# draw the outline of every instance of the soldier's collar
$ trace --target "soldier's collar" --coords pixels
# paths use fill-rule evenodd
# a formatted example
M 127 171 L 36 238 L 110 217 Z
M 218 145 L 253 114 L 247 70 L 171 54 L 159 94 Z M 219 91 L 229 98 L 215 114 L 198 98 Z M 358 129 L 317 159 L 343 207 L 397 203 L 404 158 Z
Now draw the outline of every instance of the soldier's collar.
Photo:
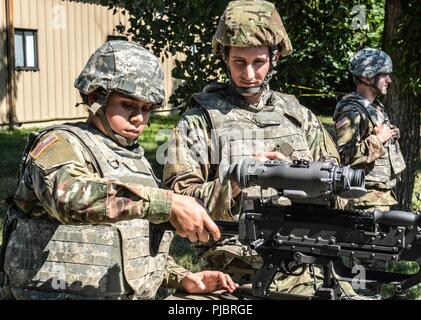
M 375 105 L 376 100 L 375 100 L 372 102 L 371 102 L 366 98 L 364 96 L 357 92 L 353 92 L 349 95 L 344 97 L 344 101 L 345 100 L 348 98 L 357 98 L 364 107 L 367 108 L 372 104 Z
M 385 108 L 385 107 L 382 103 L 378 97 L 376 97 L 376 98 L 373 102 L 373 104 L 377 107 L 379 107 L 383 112 Z
M 236 105 L 241 108 L 249 111 L 256 112 L 261 111 L 267 104 L 272 95 L 272 93 L 268 86 L 265 86 L 265 87 L 258 102 L 254 104 L 250 104 L 246 101 L 242 95 L 237 92 L 237 90 L 231 86 L 229 86 L 228 91 L 227 99 L 233 101 L 229 101 L 233 104 Z
M 138 141 L 134 141 L 131 146 L 124 147 L 116 143 L 112 138 L 105 134 L 96 127 L 92 122 L 88 120 L 87 122 L 88 130 L 99 137 L 108 147 L 117 153 L 123 156 L 127 156 L 136 158 L 144 156 L 144 149 L 139 145 Z

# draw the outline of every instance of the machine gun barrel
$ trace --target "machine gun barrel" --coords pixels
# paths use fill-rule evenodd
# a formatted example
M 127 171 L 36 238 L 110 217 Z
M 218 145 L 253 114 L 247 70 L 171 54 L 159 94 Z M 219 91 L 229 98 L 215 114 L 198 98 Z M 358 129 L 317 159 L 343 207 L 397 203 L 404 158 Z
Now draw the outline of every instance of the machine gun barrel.
M 421 215 L 411 213 L 403 211 L 392 210 L 387 212 L 378 211 L 374 211 L 373 216 L 374 214 L 374 219 L 373 219 L 375 223 L 388 225 L 395 226 L 405 227 L 410 226 L 416 226 L 421 227 Z

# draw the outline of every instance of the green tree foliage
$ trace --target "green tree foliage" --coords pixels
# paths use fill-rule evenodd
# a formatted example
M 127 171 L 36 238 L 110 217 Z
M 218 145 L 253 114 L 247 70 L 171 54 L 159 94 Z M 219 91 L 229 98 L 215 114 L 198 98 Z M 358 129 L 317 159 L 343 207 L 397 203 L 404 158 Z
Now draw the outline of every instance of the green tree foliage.
M 391 55 L 394 65 L 393 83 L 386 97 L 386 111 L 390 114 L 391 122 L 397 125 L 401 130 L 400 143 L 407 167 L 402 174 L 402 180 L 398 185 L 396 191 L 401 209 L 410 210 L 415 175 L 420 154 L 421 94 L 421 11 L 419 1 L 413 0 L 404 1 L 400 0 L 386 0 L 385 23 L 383 38 L 383 48 Z
M 394 26 L 396 29 L 395 33 L 390 42 L 387 42 L 384 38 L 384 46 L 388 50 L 395 52 L 395 54 L 399 55 L 400 60 L 398 66 L 395 70 L 396 75 L 402 84 L 402 89 L 406 92 L 414 95 L 419 98 L 421 95 L 421 15 L 421 7 L 419 1 L 415 0 L 408 0 L 406 1 L 402 1 L 402 9 L 397 25 Z
M 300 92 L 292 84 L 314 88 L 325 93 L 336 91 L 349 91 L 352 87 L 352 83 L 349 79 L 347 67 L 350 56 L 356 51 L 364 46 L 380 47 L 384 13 L 384 1 L 368 0 L 355 1 L 345 0 L 315 0 L 311 1 L 299 0 L 297 1 L 273 1 L 283 18 L 294 48 L 294 53 L 280 62 L 279 72 L 272 81 L 273 88 L 296 94 Z M 178 105 L 187 100 L 192 93 L 200 91 L 210 81 L 222 74 L 222 79 L 227 79 L 223 75 L 224 65 L 216 55 L 211 54 L 211 41 L 221 15 L 228 1 L 182 0 L 171 1 L 147 0 L 104 0 L 103 4 L 118 5 L 128 10 L 131 15 L 130 22 L 132 26 L 125 31 L 132 35 L 134 40 L 151 49 L 158 55 L 163 49 L 168 53 L 180 52 L 186 54 L 186 60 L 178 62 L 173 71 L 173 77 L 184 80 L 171 99 L 171 103 Z

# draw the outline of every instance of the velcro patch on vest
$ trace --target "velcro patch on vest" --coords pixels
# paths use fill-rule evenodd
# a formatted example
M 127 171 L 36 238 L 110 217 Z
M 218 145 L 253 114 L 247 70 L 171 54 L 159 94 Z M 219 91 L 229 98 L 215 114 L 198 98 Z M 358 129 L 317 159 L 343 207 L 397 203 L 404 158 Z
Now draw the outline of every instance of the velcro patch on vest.
M 350 123 L 350 120 L 345 116 L 343 117 L 337 122 L 335 126 L 336 126 L 336 129 L 338 129 L 347 124 Z
M 31 157 L 35 160 L 50 146 L 54 143 L 59 140 L 58 136 L 55 134 L 53 133 L 49 135 L 39 143 L 37 145 L 30 153 Z

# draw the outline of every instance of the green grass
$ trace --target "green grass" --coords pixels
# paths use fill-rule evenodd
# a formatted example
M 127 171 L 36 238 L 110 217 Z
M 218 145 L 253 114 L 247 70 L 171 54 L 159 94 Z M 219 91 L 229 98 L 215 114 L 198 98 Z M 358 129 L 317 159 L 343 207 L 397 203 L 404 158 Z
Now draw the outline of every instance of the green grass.
M 324 126 L 331 136 L 333 137 L 334 130 L 334 126 L 333 119 L 331 116 L 322 115 L 318 115 L 317 117 L 319 120 Z
M 1 156 L 0 161 L 0 173 L 1 177 L 0 190 L 0 231 L 2 228 L 4 215 L 7 209 L 5 201 L 7 197 L 12 196 L 17 186 L 17 178 L 20 160 L 26 141 L 27 137 L 32 130 L 17 130 L 15 131 L 0 131 L 0 152 Z
M 417 164 L 417 169 L 415 179 L 414 188 L 412 196 L 412 211 L 416 211 L 421 212 L 421 160 L 419 160 Z
M 140 137 L 139 141 L 141 145 L 145 151 L 145 155 L 154 170 L 156 175 L 160 180 L 162 177 L 163 165 L 158 163 L 156 157 L 157 148 L 163 144 L 167 139 L 172 129 L 176 124 L 180 116 L 160 116 L 156 115 L 151 118 L 150 125 L 145 130 Z

